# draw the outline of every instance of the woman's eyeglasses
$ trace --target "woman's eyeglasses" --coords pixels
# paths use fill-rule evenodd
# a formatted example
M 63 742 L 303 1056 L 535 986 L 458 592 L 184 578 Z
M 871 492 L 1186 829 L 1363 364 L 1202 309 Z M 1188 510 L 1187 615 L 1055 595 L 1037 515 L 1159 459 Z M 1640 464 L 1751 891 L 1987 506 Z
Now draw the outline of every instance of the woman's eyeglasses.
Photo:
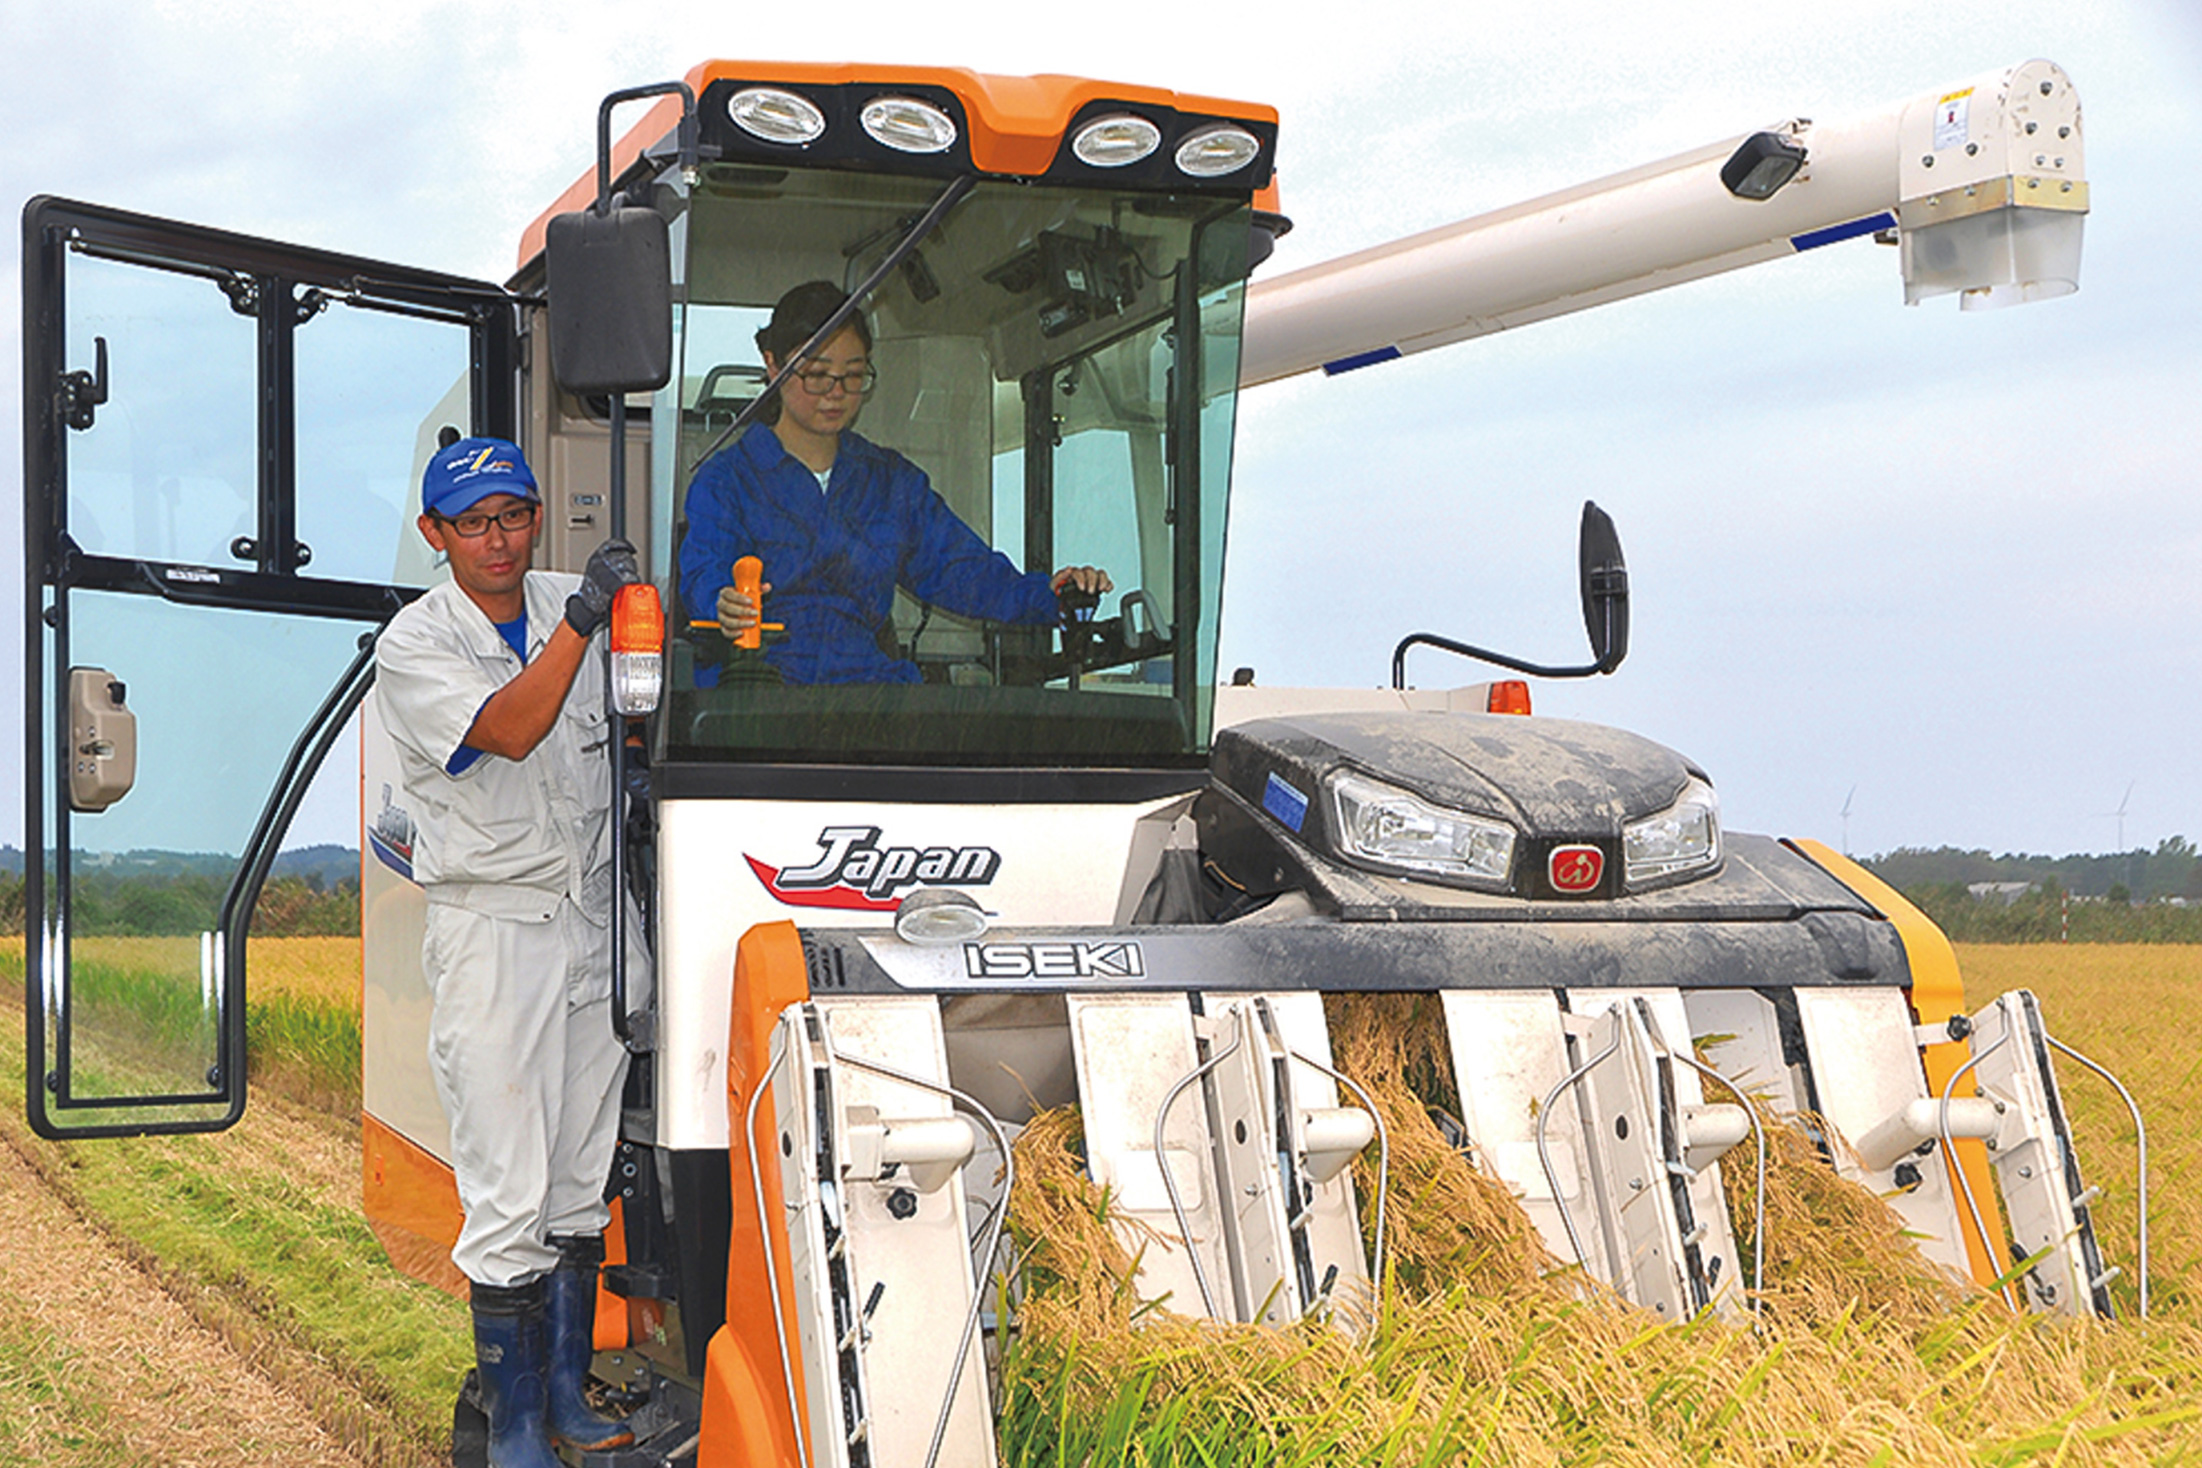
M 875 367 L 868 366 L 837 374 L 823 369 L 803 370 L 792 375 L 808 396 L 823 397 L 829 395 L 837 383 L 849 395 L 860 396 L 868 394 L 876 384 L 878 375 Z

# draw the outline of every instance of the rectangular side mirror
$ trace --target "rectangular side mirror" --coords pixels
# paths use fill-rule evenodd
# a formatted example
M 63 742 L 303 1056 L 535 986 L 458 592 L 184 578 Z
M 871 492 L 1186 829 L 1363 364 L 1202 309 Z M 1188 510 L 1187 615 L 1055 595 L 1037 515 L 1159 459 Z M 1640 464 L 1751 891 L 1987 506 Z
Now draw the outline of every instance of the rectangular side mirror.
M 617 207 L 604 214 L 589 208 L 552 217 L 546 229 L 547 289 L 552 371 L 560 387 L 579 396 L 614 395 L 659 389 L 669 380 L 672 368 L 671 297 L 669 233 L 665 218 L 648 208 Z

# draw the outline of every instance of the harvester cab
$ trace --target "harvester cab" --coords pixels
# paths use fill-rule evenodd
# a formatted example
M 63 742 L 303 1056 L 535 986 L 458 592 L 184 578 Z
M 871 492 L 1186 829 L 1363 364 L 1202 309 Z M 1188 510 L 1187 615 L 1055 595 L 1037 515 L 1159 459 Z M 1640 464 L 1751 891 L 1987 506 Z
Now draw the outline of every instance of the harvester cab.
M 986 1349 L 1016 1133 L 1041 1113 L 1077 1107 L 1087 1169 L 1136 1255 L 1139 1298 L 1224 1322 L 1359 1321 L 1384 1273 L 1387 1120 L 1332 1039 L 1373 1004 L 1429 1041 L 1416 1113 L 1515 1193 L 1548 1253 L 1666 1320 L 1749 1313 L 1764 1233 L 1731 1222 L 1720 1173 L 1763 1157 L 1763 1116 L 1816 1115 L 1832 1166 L 1887 1199 L 1928 1257 L 1990 1286 L 2020 1257 L 2027 1305 L 2107 1314 L 2107 1280 L 2038 1008 L 2008 995 L 1969 1018 L 1949 943 L 1893 890 L 1827 847 L 1726 831 L 1709 771 L 1637 735 L 1527 713 L 1520 683 L 1410 689 L 1406 653 L 1427 645 L 1539 677 L 1612 673 L 1628 649 L 1627 575 L 1610 519 L 1586 506 L 1579 558 L 1590 663 L 1548 667 L 1421 632 L 1399 643 L 1390 690 L 1308 690 L 1221 683 L 1217 637 L 1237 392 L 1303 370 L 1344 371 L 1735 267 L 1893 230 L 1910 295 L 2024 301 L 2074 288 L 2086 191 L 2071 83 L 2040 61 L 1836 124 L 1796 121 L 1326 265 L 1256 276 L 1278 239 L 1271 109 L 1134 87 L 941 70 L 707 63 L 649 108 L 573 189 L 525 234 L 518 273 L 502 287 L 46 199 L 25 211 L 29 554 L 30 1116 L 50 1136 L 219 1128 L 243 1110 L 246 936 L 255 899 L 315 767 L 356 711 L 362 737 L 365 1205 L 395 1260 L 434 1279 L 459 1225 L 448 1128 L 428 1076 L 413 824 L 369 687 L 374 630 L 437 575 L 411 530 L 413 485 L 437 441 L 476 432 L 517 438 L 543 475 L 549 561 L 575 567 L 611 533 L 636 542 L 670 633 L 618 646 L 616 870 L 644 914 L 650 968 L 618 975 L 618 1025 L 632 1052 L 598 1339 L 615 1386 L 649 1398 L 638 1464 L 695 1439 L 702 1463 L 985 1464 L 993 1458 Z M 209 902 L 125 972 L 95 922 L 116 853 L 158 847 L 221 851 Z M 791 387 L 840 409 L 841 453 L 921 492 L 856 504 L 839 460 L 800 503 L 744 500 L 737 456 L 767 451 Z M 851 298 L 799 348 L 766 357 L 758 337 L 790 289 L 820 280 Z M 1097 566 L 1114 584 L 1091 605 L 973 595 L 975 581 Z M 136 786 L 115 774 L 98 691 L 128 685 Z M 725 631 L 719 591 L 754 584 L 777 634 Z M 258 714 L 244 729 L 205 691 L 247 667 Z M 864 360 L 827 369 L 810 358 L 854 325 Z M 2024 142 L 2045 125 L 2066 141 L 2053 161 Z

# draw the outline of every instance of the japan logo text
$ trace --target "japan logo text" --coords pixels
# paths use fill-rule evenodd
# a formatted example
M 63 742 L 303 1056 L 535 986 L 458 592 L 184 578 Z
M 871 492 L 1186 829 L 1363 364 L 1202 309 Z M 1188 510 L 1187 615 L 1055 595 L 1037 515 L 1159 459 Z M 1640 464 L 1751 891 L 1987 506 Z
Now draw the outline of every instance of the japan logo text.
M 804 866 L 777 868 L 745 853 L 745 859 L 762 884 L 781 904 L 861 911 L 892 912 L 906 889 L 920 885 L 985 886 L 994 881 L 1002 859 L 992 847 L 880 846 L 878 827 L 833 826 L 822 829 L 817 839 L 821 852 L 816 860 Z

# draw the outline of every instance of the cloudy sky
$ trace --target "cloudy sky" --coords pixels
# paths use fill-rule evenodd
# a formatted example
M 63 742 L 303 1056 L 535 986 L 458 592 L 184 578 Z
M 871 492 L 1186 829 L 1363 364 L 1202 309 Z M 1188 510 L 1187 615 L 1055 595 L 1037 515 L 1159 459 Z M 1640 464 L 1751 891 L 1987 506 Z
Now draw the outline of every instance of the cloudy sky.
M 0 197 L 49 193 L 501 280 L 521 227 L 589 162 L 597 98 L 714 55 L 939 62 L 1004 72 L 1067 71 L 1271 102 L 1282 112 L 1285 207 L 1297 225 L 1268 270 L 1291 269 L 1798 115 L 1834 119 L 2040 55 L 2064 65 L 2083 97 L 2093 213 L 2079 295 L 2011 311 L 1959 314 L 1949 299 L 1906 309 L 1894 252 L 1863 241 L 1329 381 L 1302 379 L 1251 394 L 1241 420 L 1222 658 L 1276 684 L 1376 685 L 1400 634 L 1424 629 L 1557 661 L 1578 653 L 1571 547 L 1580 501 L 1595 497 L 1621 524 L 1636 594 L 1634 652 L 1614 678 L 1538 691 L 1540 711 L 1636 727 L 1708 768 L 1734 827 L 1842 841 L 1860 853 L 1940 843 L 2005 850 L 2099 850 L 2127 846 L 2202 834 L 2202 410 L 2202 211 L 2188 154 L 2202 127 L 2202 26 L 2179 0 L 1951 0 L 1794 8 L 1721 4 L 1368 4 L 1245 25 L 1248 7 L 593 4 L 53 4 L 0 1 Z M 0 292 L 0 419 L 19 437 L 18 295 Z M 20 605 L 19 454 L 0 455 L 9 605 Z M 21 633 L 0 641 L 0 711 L 20 730 Z M 340 783 L 317 798 L 312 835 L 345 834 Z M 0 840 L 20 841 L 21 782 L 0 787 Z M 1433 659 L 1417 682 L 1475 681 Z M 20 249 L 13 229 L 0 242 L 12 278 Z

